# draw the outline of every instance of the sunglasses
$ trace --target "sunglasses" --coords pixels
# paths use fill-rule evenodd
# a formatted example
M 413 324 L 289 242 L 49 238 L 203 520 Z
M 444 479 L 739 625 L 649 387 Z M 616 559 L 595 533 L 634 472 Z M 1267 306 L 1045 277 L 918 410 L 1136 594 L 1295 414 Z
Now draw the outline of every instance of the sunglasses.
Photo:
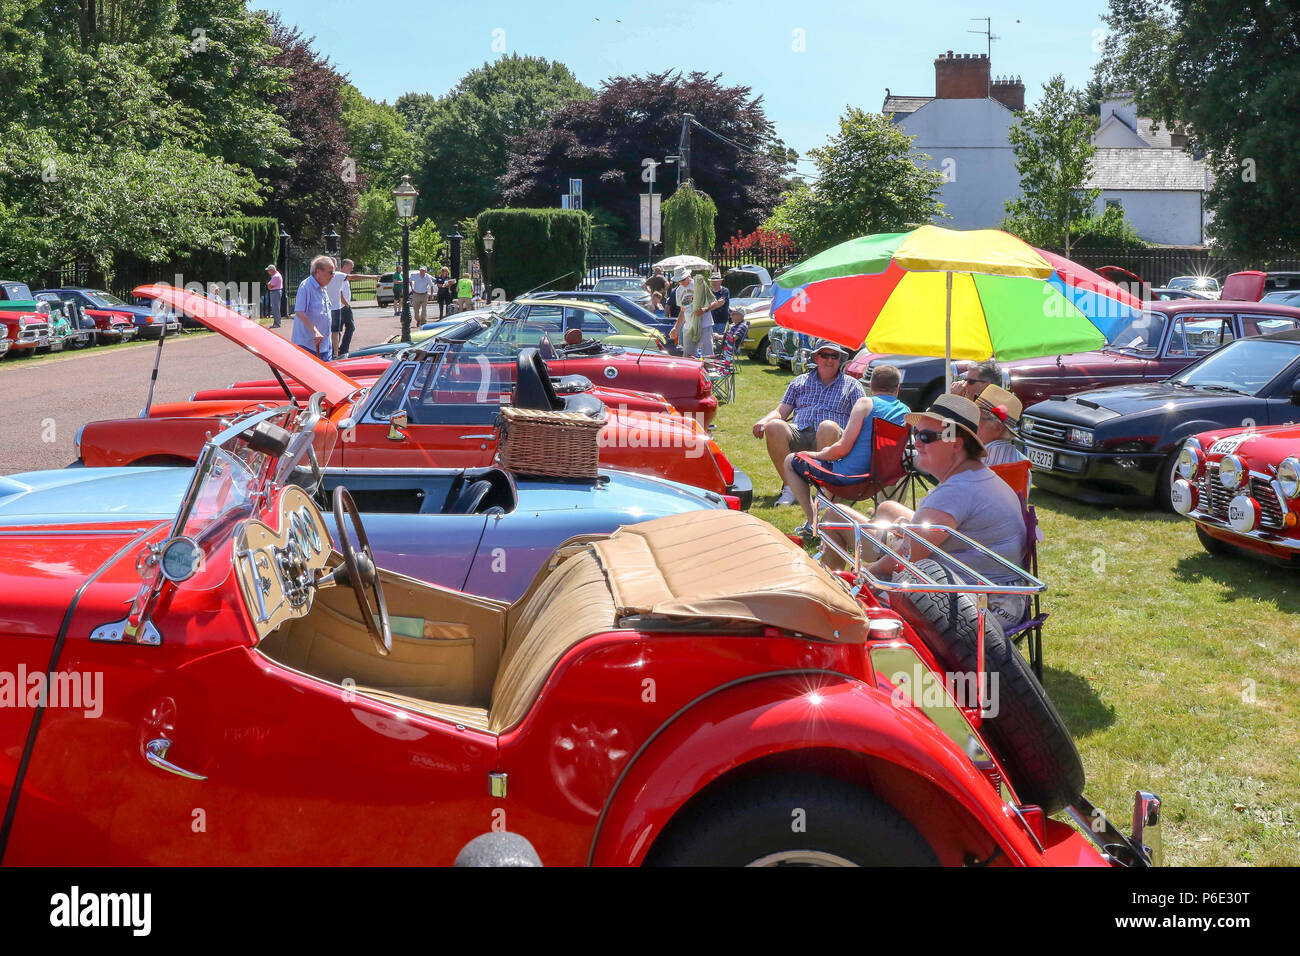
M 916 440 L 923 444 L 930 444 L 934 442 L 943 440 L 943 433 L 940 431 L 925 429 L 916 429 L 914 433 Z
M 828 359 L 839 360 L 840 356 L 838 353 L 830 352 L 819 352 L 814 354 L 816 359 Z

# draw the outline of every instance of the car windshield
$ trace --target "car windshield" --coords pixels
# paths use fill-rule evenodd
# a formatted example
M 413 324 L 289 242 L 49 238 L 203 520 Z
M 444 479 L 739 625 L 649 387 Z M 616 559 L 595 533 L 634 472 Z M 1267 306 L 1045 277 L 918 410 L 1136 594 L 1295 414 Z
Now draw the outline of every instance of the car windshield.
M 1115 336 L 1106 348 L 1112 350 L 1155 351 L 1159 347 L 1168 318 L 1163 312 L 1146 311 Z
M 624 292 L 628 291 L 637 292 L 643 291 L 641 279 L 628 277 L 629 278 L 603 278 L 598 280 L 595 285 L 595 291 L 610 292 Z
M 1171 279 L 1168 288 L 1187 289 L 1205 291 L 1216 291 L 1219 287 L 1217 280 L 1211 277 L 1185 276 Z
M 410 424 L 491 423 L 500 405 L 511 400 L 517 379 L 517 349 L 500 343 L 441 343 L 425 350 L 425 357 L 405 363 L 386 380 L 367 413 L 382 421 L 399 411 L 407 411 Z
M 87 293 L 87 297 L 100 306 L 124 306 L 129 304 L 118 297 L 108 292 L 98 291 Z
M 1209 390 L 1226 390 L 1255 395 L 1300 356 L 1300 342 L 1253 339 L 1240 339 L 1215 352 L 1169 379 L 1174 384 Z

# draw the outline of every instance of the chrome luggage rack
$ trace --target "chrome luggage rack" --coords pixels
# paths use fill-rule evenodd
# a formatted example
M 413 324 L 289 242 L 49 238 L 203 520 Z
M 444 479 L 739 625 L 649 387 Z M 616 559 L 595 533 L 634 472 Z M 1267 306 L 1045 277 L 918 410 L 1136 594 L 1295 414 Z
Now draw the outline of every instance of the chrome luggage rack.
M 931 528 L 930 523 L 870 521 L 843 505 L 821 496 L 815 483 L 811 487 L 814 518 L 813 531 L 822 543 L 815 557 L 820 563 L 828 549 L 844 560 L 853 577 L 852 593 L 857 596 L 865 585 L 875 591 L 909 593 L 964 593 L 972 596 L 977 606 L 977 671 L 982 675 L 985 670 L 985 619 L 989 595 L 1031 595 L 1046 592 L 1047 584 L 956 529 L 947 529 L 950 536 L 1016 574 L 1024 583 L 998 584 L 921 536 L 918 531 Z M 964 580 L 953 583 L 937 581 L 910 560 L 912 542 L 922 544 L 928 552 L 926 556 L 956 571 Z M 871 560 L 884 555 L 891 556 L 918 580 L 901 582 L 877 577 L 867 567 Z M 851 552 L 823 530 L 852 532 L 853 539 Z M 889 533 L 897 534 L 907 546 L 907 555 L 888 542 Z M 870 556 L 864 564 L 863 545 L 866 540 L 879 554 Z M 839 521 L 823 521 L 823 509 L 838 517 Z

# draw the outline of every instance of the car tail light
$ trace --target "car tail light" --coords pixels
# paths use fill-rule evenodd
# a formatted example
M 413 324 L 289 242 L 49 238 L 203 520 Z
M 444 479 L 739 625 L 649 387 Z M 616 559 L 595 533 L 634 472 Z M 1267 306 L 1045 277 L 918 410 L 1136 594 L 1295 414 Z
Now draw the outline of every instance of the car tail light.
M 701 367 L 697 389 L 697 397 L 701 398 L 710 396 L 712 393 L 712 388 L 711 383 L 707 375 Z
M 715 441 L 710 439 L 708 443 L 709 449 L 720 472 L 723 479 L 724 485 L 730 486 L 733 482 L 735 477 L 734 467 L 727 458 Z
M 725 501 L 729 509 L 737 511 L 741 511 L 741 499 L 737 496 L 723 494 L 722 497 Z

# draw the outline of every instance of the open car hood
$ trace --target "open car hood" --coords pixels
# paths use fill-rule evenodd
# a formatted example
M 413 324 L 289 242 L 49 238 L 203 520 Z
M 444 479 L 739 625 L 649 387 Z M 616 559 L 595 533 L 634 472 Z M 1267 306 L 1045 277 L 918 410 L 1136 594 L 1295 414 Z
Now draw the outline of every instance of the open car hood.
M 348 399 L 361 387 L 359 383 L 253 321 L 222 305 L 199 295 L 166 285 L 143 285 L 133 290 L 134 295 L 160 301 L 224 336 L 267 363 L 287 377 L 296 381 L 312 392 L 323 392 L 327 402 L 334 406 Z

